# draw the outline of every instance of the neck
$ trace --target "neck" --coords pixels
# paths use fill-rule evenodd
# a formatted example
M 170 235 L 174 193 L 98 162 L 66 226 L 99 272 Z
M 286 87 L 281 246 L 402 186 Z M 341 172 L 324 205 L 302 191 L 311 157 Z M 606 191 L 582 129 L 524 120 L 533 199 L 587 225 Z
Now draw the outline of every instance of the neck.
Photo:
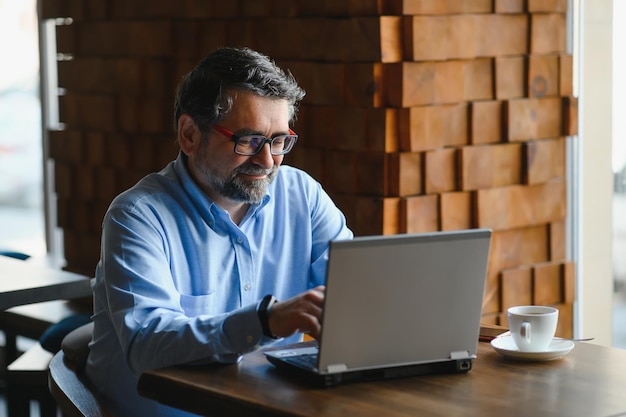
M 249 207 L 249 203 L 233 203 L 225 205 L 222 203 L 215 202 L 227 212 L 228 212 L 231 219 L 235 224 L 239 225 L 245 216 L 247 212 Z
M 231 219 L 235 224 L 239 225 L 245 216 L 250 205 L 249 203 L 238 201 L 232 200 L 223 196 L 214 194 L 213 190 L 205 188 L 204 191 L 211 200 L 217 205 L 228 213 Z

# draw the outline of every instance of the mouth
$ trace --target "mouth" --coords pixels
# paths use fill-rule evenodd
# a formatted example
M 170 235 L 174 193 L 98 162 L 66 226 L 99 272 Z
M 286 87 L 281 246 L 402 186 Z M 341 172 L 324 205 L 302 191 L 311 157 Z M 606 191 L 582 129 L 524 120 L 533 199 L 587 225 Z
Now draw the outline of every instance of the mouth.
M 256 169 L 243 169 L 238 172 L 237 175 L 241 176 L 249 180 L 254 181 L 264 180 L 268 178 L 268 177 L 272 172 L 272 170 Z
M 243 172 L 238 175 L 241 175 L 249 179 L 250 180 L 261 180 L 266 179 L 268 175 L 265 173 L 247 173 Z

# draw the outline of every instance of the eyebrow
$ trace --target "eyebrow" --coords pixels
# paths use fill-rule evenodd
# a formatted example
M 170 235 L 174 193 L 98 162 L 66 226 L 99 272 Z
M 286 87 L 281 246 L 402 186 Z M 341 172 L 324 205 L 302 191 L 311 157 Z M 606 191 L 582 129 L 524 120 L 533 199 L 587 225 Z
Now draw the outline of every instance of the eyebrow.
M 287 135 L 291 135 L 291 133 L 289 128 L 286 132 L 282 131 L 278 133 L 274 133 L 270 136 L 267 136 L 263 133 L 262 132 L 247 128 L 242 128 L 232 132 L 235 133 L 233 134 L 240 136 L 250 135 L 267 137 L 272 138 L 278 136 Z

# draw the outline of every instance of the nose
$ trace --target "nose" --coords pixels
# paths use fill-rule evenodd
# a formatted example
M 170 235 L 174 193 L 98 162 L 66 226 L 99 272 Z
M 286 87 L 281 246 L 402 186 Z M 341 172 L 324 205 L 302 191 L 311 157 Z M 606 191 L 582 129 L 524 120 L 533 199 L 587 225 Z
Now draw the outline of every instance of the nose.
M 251 156 L 251 161 L 255 164 L 265 169 L 269 169 L 273 167 L 276 162 L 274 158 L 277 156 L 272 155 L 270 149 L 270 143 L 265 143 L 259 152 L 255 155 Z

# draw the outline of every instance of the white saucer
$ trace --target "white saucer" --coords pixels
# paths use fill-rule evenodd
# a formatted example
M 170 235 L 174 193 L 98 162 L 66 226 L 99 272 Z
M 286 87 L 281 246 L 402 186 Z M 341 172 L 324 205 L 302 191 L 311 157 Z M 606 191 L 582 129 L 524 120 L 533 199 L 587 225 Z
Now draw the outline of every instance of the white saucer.
M 546 351 L 536 352 L 521 352 L 517 347 L 512 337 L 510 336 L 504 336 L 492 339 L 491 344 L 496 351 L 506 357 L 519 360 L 534 361 L 545 361 L 559 358 L 567 354 L 575 347 L 574 341 L 557 338 L 553 339 Z

